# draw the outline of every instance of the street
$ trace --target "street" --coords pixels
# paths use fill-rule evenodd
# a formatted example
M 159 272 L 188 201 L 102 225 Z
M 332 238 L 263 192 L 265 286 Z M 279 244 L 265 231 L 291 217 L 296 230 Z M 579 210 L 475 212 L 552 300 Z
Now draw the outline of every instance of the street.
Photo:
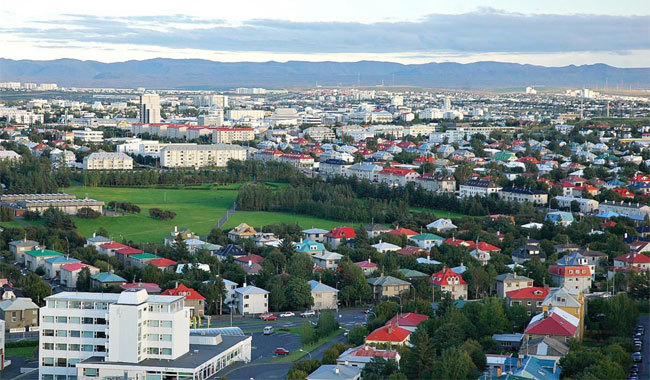
M 639 379 L 650 379 L 650 364 L 648 358 L 648 349 L 650 349 L 650 314 L 644 314 L 639 316 L 638 323 L 645 327 L 645 333 L 643 337 L 642 357 L 644 360 L 639 364 L 640 370 L 639 375 Z

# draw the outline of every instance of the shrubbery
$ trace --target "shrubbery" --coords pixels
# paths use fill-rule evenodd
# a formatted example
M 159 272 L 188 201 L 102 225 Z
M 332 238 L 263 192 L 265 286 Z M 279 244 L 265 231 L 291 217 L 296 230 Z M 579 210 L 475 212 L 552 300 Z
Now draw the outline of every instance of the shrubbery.
M 152 218 L 162 220 L 167 220 L 175 218 L 176 214 L 175 212 L 167 210 L 163 210 L 158 208 L 152 208 L 149 210 L 149 214 Z
M 78 210 L 76 215 L 81 218 L 88 219 L 96 219 L 100 217 L 101 213 L 92 209 L 88 207 L 84 207 Z

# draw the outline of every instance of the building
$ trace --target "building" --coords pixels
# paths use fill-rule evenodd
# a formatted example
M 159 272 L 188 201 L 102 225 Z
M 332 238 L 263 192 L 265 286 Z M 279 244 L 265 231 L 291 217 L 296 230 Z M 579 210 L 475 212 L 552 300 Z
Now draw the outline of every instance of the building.
M 33 331 L 34 329 L 38 329 L 39 324 L 38 317 L 39 308 L 30 298 L 24 297 L 19 297 L 17 298 L 0 301 L 0 319 L 5 320 L 5 330 L 11 332 L 18 332 Z
M 572 212 L 556 211 L 547 213 L 544 220 L 549 221 L 554 224 L 566 227 L 573 223 L 574 219 Z
M 419 176 L 417 172 L 411 169 L 395 168 L 391 167 L 387 167 L 382 170 L 378 173 L 378 181 L 392 187 L 393 186 L 406 186 L 407 183 L 415 181 Z
M 66 265 L 64 264 L 79 263 L 80 260 L 66 256 L 55 256 L 45 259 L 44 262 L 45 278 L 50 280 L 55 279 L 60 279 L 61 266 Z
M 307 229 L 302 231 L 302 233 L 305 239 L 321 243 L 323 243 L 325 239 L 325 233 L 326 235 L 329 231 L 323 229 L 315 228 L 310 228 L 312 229 Z
M 5 363 L 5 322 L 4 320 L 0 320 L 0 371 L 4 369 L 5 368 L 5 364 L 11 364 L 9 363 Z
M 201 167 L 210 166 L 225 167 L 230 160 L 247 160 L 247 152 L 245 148 L 237 145 L 221 144 L 205 145 L 183 144 L 175 144 L 163 147 L 160 151 L 160 163 L 162 167 Z
M 613 213 L 633 219 L 641 221 L 645 220 L 646 216 L 650 216 L 650 206 L 642 204 L 626 203 L 622 201 L 618 202 L 610 201 L 605 201 L 599 204 L 599 213 L 603 214 L 608 213 Z
M 278 156 L 278 161 L 286 163 L 298 169 L 312 169 L 315 163 L 314 158 L 310 155 L 306 154 L 292 153 L 286 153 Z
M 87 268 L 91 276 L 95 274 L 101 272 L 99 268 L 84 263 L 78 262 L 73 263 L 65 264 L 60 267 L 60 284 L 64 287 L 74 289 L 77 287 L 77 282 L 79 275 L 84 268 Z
M 496 293 L 499 298 L 504 298 L 508 292 L 525 288 L 529 288 L 533 286 L 533 280 L 527 277 L 518 275 L 515 273 L 504 273 L 506 274 L 501 274 L 496 277 Z
M 375 347 L 390 348 L 388 349 L 399 347 L 410 344 L 410 337 L 411 331 L 395 325 L 389 324 L 378 328 L 369 334 L 365 339 L 365 344 L 369 346 Z
M 426 190 L 437 193 L 446 193 L 453 194 L 456 190 L 456 181 L 454 176 L 446 174 L 425 173 L 416 179 L 416 183 L 420 186 Z
M 140 96 L 140 122 L 146 124 L 153 124 L 161 122 L 160 107 L 160 97 L 158 94 L 150 93 L 149 94 L 145 93 Z
M 460 185 L 460 197 L 464 198 L 477 196 L 481 197 L 485 197 L 491 194 L 496 194 L 502 188 L 497 185 L 493 182 L 488 180 L 469 180 Z
M 541 359 L 547 359 L 558 360 L 565 356 L 569 352 L 569 348 L 568 344 L 554 338 L 545 336 L 528 340 L 525 343 L 520 349 L 519 352 L 520 357 L 533 357 Z
M 203 296 L 197 291 L 192 288 L 190 288 L 181 283 L 177 285 L 174 289 L 168 289 L 162 292 L 161 295 L 178 296 L 182 296 L 185 300 L 185 306 L 190 309 L 190 318 L 193 318 L 195 316 L 202 318 L 205 313 L 205 297 Z
M 638 252 L 632 252 L 616 257 L 614 260 L 614 268 L 636 267 L 642 270 L 646 271 L 650 270 L 650 257 Z
M 570 339 L 579 337 L 579 319 L 567 312 L 557 307 L 555 307 L 534 316 L 529 323 L 524 332 L 525 336 L 523 346 L 525 346 L 527 341 L 534 339 L 545 337 L 550 337 L 564 343 L 568 343 Z
M 178 378 L 181 374 L 194 378 L 211 376 L 220 369 L 237 360 L 250 361 L 250 337 L 206 336 L 198 337 L 190 336 L 189 323 L 189 309 L 185 307 L 183 297 L 175 296 L 149 295 L 145 290 L 123 291 L 119 294 L 106 293 L 63 292 L 46 298 L 46 305 L 41 310 L 40 346 L 39 351 L 39 379 L 50 380 L 65 378 L 91 379 L 123 378 L 142 379 L 152 376 Z
M 133 159 L 124 153 L 116 152 L 95 152 L 83 158 L 83 170 L 133 170 Z
M 231 144 L 235 142 L 251 141 L 255 139 L 255 133 L 253 128 L 229 128 L 220 127 L 212 129 L 212 140 L 213 144 Z
M 429 316 L 421 314 L 408 312 L 403 314 L 399 313 L 392 317 L 386 324 L 387 325 L 391 324 L 397 326 L 401 327 L 408 330 L 412 332 L 415 331 L 418 325 L 429 318 Z
M 440 271 L 435 273 L 430 277 L 430 281 L 433 285 L 434 291 L 445 292 L 449 293 L 452 299 L 467 299 L 468 293 L 468 285 L 461 275 L 456 273 L 449 268 L 444 268 Z
M 522 264 L 527 261 L 536 257 L 543 263 L 546 259 L 546 255 L 540 248 L 539 241 L 531 239 L 527 239 L 524 245 L 520 246 L 512 252 L 511 256 L 513 260 L 516 264 Z
M 301 253 L 306 253 L 310 255 L 319 254 L 324 253 L 326 250 L 323 244 L 316 241 L 311 240 L 307 239 L 308 240 L 303 240 L 294 244 L 294 251 Z
M 263 314 L 268 312 L 268 298 L 269 292 L 263 289 L 250 285 L 243 284 L 245 285 L 243 287 L 235 289 L 235 297 L 233 306 L 237 314 L 241 314 L 242 316 Z
M 315 141 L 332 140 L 336 139 L 335 133 L 331 129 L 327 127 L 316 126 L 307 128 L 303 131 L 304 135 L 310 138 Z
M 345 241 L 350 240 L 356 238 L 356 234 L 353 227 L 337 227 L 328 232 L 324 236 L 324 243 L 328 244 L 332 249 L 336 249 Z
M 25 252 L 39 249 L 40 247 L 38 242 L 26 239 L 26 237 L 21 240 L 11 241 L 9 244 L 9 250 L 13 255 L 15 260 L 20 263 L 24 263 L 25 261 L 24 256 Z
M 346 349 L 337 359 L 337 364 L 360 368 L 361 370 L 367 364 L 371 362 L 373 358 L 377 357 L 387 360 L 392 359 L 399 363 L 401 357 L 398 352 L 394 350 L 378 349 L 365 345 L 364 345 Z
M 322 283 L 322 282 L 311 280 L 307 282 L 310 285 L 312 298 L 313 298 L 314 302 L 312 309 L 315 310 L 338 309 L 338 290 Z
M 73 138 L 85 142 L 99 144 L 103 143 L 104 140 L 103 135 L 103 131 L 99 130 L 93 130 L 89 128 L 86 128 L 82 130 L 73 130 Z
M 428 250 L 435 246 L 440 246 L 445 239 L 435 234 L 429 233 L 423 233 L 416 235 L 407 237 L 409 241 L 411 241 L 421 248 Z
M 232 241 L 236 241 L 240 239 L 246 239 L 251 238 L 257 233 L 254 228 L 245 223 L 240 223 L 240 224 L 228 232 L 228 238 Z
M 381 277 L 369 278 L 366 281 L 371 287 L 374 299 L 378 300 L 387 299 L 395 296 L 399 296 L 403 293 L 408 292 L 411 283 L 391 276 L 379 276 Z
M 127 282 L 125 279 L 113 273 L 109 272 L 99 272 L 91 275 L 91 288 L 96 288 L 103 289 L 113 287 L 118 288 Z
M 543 311 L 542 303 L 549 293 L 550 292 L 549 288 L 537 287 L 528 287 L 506 292 L 506 301 L 509 306 L 520 305 L 525 307 L 529 316 L 538 314 Z
M 358 163 L 354 164 L 347 169 L 348 176 L 352 177 L 352 176 L 356 177 L 361 180 L 365 179 L 371 182 L 378 182 L 379 172 L 383 170 L 382 166 L 371 163 L 367 163 Z
M 360 368 L 349 366 L 336 364 L 334 365 L 322 365 L 320 366 L 310 374 L 306 376 L 305 380 L 357 380 L 361 379 L 361 370 Z
M 585 213 L 591 213 L 599 211 L 599 202 L 593 199 L 584 198 L 580 198 L 565 196 L 557 196 L 554 198 L 558 201 L 558 206 L 563 209 L 571 209 L 574 202 L 578 205 L 578 211 Z
M 559 308 L 579 319 L 579 338 L 581 341 L 584 328 L 584 322 L 586 310 L 585 298 L 585 294 L 574 289 L 569 289 L 561 287 L 552 289 L 542 303 L 543 311 L 548 312 L 554 308 Z
M 325 269 L 334 270 L 338 267 L 340 261 L 344 256 L 336 252 L 324 251 L 325 252 L 312 255 L 311 258 L 315 265 Z
M 589 266 L 585 265 L 574 265 L 570 266 L 556 265 L 549 265 L 549 271 L 551 275 L 551 279 L 555 286 L 562 287 L 585 293 L 589 293 L 591 287 L 592 275 Z
M 543 205 L 547 204 L 548 200 L 548 194 L 537 190 L 522 188 L 511 187 L 507 187 L 498 191 L 498 195 L 501 200 L 520 203 L 528 202 L 537 205 Z
M 63 256 L 63 254 L 59 252 L 41 248 L 43 249 L 39 249 L 25 252 L 25 268 L 35 273 L 40 266 L 45 271 L 45 260 L 54 257 L 59 256 Z

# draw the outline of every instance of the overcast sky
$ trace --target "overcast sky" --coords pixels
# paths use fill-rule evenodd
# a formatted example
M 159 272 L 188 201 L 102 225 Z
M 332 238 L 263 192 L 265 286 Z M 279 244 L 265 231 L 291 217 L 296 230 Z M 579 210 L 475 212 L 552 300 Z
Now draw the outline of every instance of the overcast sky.
M 111 62 L 159 57 L 180 58 L 199 58 L 223 61 L 252 61 L 323 60 L 344 61 L 375 60 L 411 63 L 454 61 L 462 63 L 489 60 L 557 66 L 572 64 L 605 63 L 620 67 L 650 67 L 650 1 L 550 0 L 541 1 L 415 0 L 328 0 L 324 1 L 302 0 L 179 1 L 119 0 L 103 1 L 29 1 L 3 1 L 0 7 L 0 57 L 43 60 L 65 58 Z

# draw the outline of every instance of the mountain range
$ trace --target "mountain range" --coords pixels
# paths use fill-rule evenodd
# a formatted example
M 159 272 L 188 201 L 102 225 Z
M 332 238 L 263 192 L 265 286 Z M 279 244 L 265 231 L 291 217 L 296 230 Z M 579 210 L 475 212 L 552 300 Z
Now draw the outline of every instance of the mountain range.
M 344 62 L 310 62 L 304 61 L 272 62 L 222 62 L 194 59 L 170 59 L 164 58 L 108 63 L 70 59 L 44 60 L 16 60 L 0 58 L 0 82 L 12 81 L 46 83 L 56 83 L 61 86 L 86 87 L 193 89 L 214 89 L 240 87 L 260 87 L 273 88 L 325 86 L 374 86 L 379 84 L 422 87 L 476 90 L 530 86 L 614 88 L 620 85 L 624 88 L 650 89 L 650 68 L 618 68 L 603 64 L 553 67 L 487 61 L 466 64 L 446 63 L 406 64 L 374 61 Z

